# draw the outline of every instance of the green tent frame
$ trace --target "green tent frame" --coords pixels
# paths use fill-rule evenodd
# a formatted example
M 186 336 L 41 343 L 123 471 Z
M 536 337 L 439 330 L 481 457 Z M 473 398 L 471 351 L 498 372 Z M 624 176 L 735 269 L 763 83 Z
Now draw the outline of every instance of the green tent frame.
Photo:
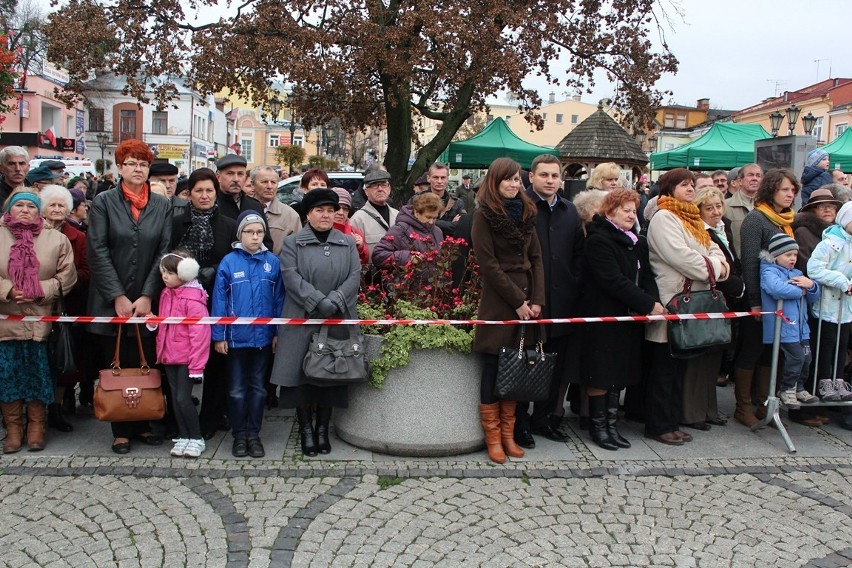
M 852 171 L 852 128 L 847 128 L 842 134 L 829 144 L 820 148 L 829 153 L 830 159 L 830 169 L 837 168 L 847 173 Z
M 474 136 L 464 141 L 451 142 L 447 149 L 441 154 L 440 161 L 454 168 L 485 169 L 496 159 L 502 157 L 509 157 L 519 162 L 522 168 L 529 169 L 534 158 L 542 154 L 551 154 L 559 157 L 559 152 L 552 147 L 540 146 L 528 143 L 514 134 L 502 117 L 497 117 L 480 132 Z
M 755 158 L 754 141 L 769 138 L 770 134 L 759 124 L 725 123 L 715 122 L 703 136 L 689 143 L 671 150 L 651 154 L 651 170 L 670 170 L 676 168 L 687 168 L 691 170 L 701 170 L 730 169 L 754 162 Z

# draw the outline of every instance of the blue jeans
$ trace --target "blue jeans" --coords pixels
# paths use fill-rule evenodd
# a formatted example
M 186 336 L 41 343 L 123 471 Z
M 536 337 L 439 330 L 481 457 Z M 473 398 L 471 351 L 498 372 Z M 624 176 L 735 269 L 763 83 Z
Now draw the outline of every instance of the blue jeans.
M 811 353 L 809 341 L 803 341 L 800 343 L 780 343 L 780 349 L 784 355 L 784 360 L 783 371 L 781 375 L 779 389 L 783 391 L 795 388 L 797 392 L 804 390 L 804 385 L 805 381 L 808 377 L 811 360 Z
M 228 387 L 228 410 L 234 438 L 258 438 L 263 418 L 264 407 L 267 394 L 264 383 L 271 359 L 271 345 L 261 348 L 229 348 L 227 357 L 229 374 Z

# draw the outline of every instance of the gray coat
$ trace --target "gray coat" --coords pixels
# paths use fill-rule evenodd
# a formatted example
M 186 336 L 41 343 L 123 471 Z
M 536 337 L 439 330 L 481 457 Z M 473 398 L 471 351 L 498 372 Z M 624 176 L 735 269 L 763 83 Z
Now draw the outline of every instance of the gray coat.
M 327 297 L 338 307 L 342 318 L 357 318 L 356 304 L 360 281 L 361 266 L 354 240 L 333 228 L 325 243 L 320 242 L 308 225 L 299 231 L 285 238 L 282 250 L 279 255 L 285 292 L 285 300 L 281 318 L 302 318 L 317 317 L 315 310 L 320 301 Z M 278 330 L 278 340 L 270 382 L 281 386 L 294 387 L 305 384 L 302 372 L 302 363 L 313 334 L 319 331 L 319 325 L 281 325 Z M 357 326 L 349 326 L 352 333 L 357 332 Z
M 115 316 L 114 300 L 124 294 L 132 302 L 144 295 L 151 299 L 152 311 L 156 314 L 156 305 L 163 285 L 159 268 L 160 258 L 169 251 L 172 226 L 171 205 L 166 198 L 152 193 L 137 222 L 132 217 L 129 201 L 125 199 L 121 190 L 117 189 L 97 194 L 89 212 L 89 229 L 87 235 L 87 252 L 91 276 L 88 303 L 88 314 L 95 316 Z M 107 324 L 91 324 L 88 329 L 92 333 L 99 335 L 115 335 L 118 326 Z

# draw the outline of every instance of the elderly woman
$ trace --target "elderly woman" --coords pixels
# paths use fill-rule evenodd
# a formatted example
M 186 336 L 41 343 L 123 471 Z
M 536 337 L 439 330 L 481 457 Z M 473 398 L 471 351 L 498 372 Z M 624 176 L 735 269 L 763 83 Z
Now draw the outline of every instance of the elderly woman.
M 217 175 L 209 168 L 200 168 L 193 171 L 187 181 L 189 191 L 188 206 L 175 213 L 171 226 L 173 247 L 187 250 L 200 264 L 198 280 L 207 292 L 209 297 L 213 297 L 215 275 L 220 262 L 231 250 L 232 243 L 238 238 L 236 234 L 237 224 L 235 220 L 220 212 L 217 202 L 220 186 Z M 199 418 L 203 439 L 210 440 L 219 429 L 228 430 L 227 412 L 227 362 L 224 356 L 211 349 L 206 370 Z
M 67 216 L 73 205 L 72 193 L 60 185 L 48 185 L 40 191 L 41 208 L 45 226 L 58 230 L 67 237 L 72 247 L 74 262 L 77 273 L 77 283 L 72 291 L 63 290 L 67 315 L 86 315 L 86 302 L 90 277 L 86 251 L 86 235 L 67 222 Z M 59 376 L 56 392 L 56 400 L 65 402 L 72 412 L 74 408 L 74 387 L 78 381 L 84 380 L 87 369 L 90 365 L 88 354 L 92 350 L 86 347 L 86 334 L 80 325 L 71 329 L 75 339 L 75 358 L 78 364 L 78 372 Z M 52 428 L 65 432 L 73 431 L 73 427 L 63 419 L 59 402 L 48 405 L 48 425 Z
M 440 248 L 443 237 L 441 230 L 435 224 L 441 213 L 443 206 L 440 197 L 430 192 L 414 195 L 411 205 L 404 206 L 399 212 L 396 222 L 388 231 L 374 249 L 372 257 L 373 264 L 379 267 L 398 266 L 403 266 L 408 263 L 412 253 L 423 253 Z
M 574 198 L 573 202 L 579 213 L 585 231 L 592 220 L 599 210 L 604 198 L 608 193 L 605 191 L 594 189 L 580 191 Z
M 608 193 L 602 202 L 600 212 L 590 223 L 583 256 L 585 262 L 583 291 L 580 305 L 584 316 L 660 315 L 664 313 L 664 307 L 636 284 L 639 280 L 640 258 L 637 235 L 633 232 L 640 200 L 637 192 L 626 189 L 617 189 Z M 593 442 L 607 450 L 630 447 L 631 443 L 621 436 L 617 428 L 617 417 L 620 391 L 625 387 L 639 383 L 641 368 L 641 351 L 644 329 L 641 323 L 606 324 L 595 323 L 584 326 L 581 336 L 581 364 L 580 384 L 585 387 L 588 396 L 591 425 L 590 431 Z M 618 346 L 614 357 L 613 346 Z
M 117 187 L 96 195 L 90 210 L 90 225 L 87 237 L 87 252 L 91 274 L 88 304 L 88 314 L 95 316 L 147 316 L 154 312 L 153 302 L 159 298 L 162 282 L 159 266 L 159 259 L 169 251 L 171 232 L 171 206 L 168 200 L 151 192 L 146 181 L 153 155 L 147 144 L 133 138 L 120 143 L 116 149 L 115 156 L 120 177 Z M 139 439 L 150 445 L 162 445 L 162 436 L 152 434 L 148 422 L 115 422 L 111 424 L 114 440 L 111 448 L 115 453 L 126 454 L 131 450 L 131 438 Z M 116 343 L 117 326 L 106 324 L 90 324 L 90 333 L 100 336 L 104 356 L 103 367 L 110 367 Z M 143 326 L 124 326 L 122 333 L 131 338 L 139 328 L 145 357 L 150 364 L 156 360 L 154 335 Z M 121 340 L 120 361 L 125 368 L 140 366 L 140 357 L 135 339 Z
M 718 412 L 716 389 L 719 374 L 725 352 L 721 350 L 714 350 L 699 356 L 688 360 L 683 389 L 683 401 L 681 423 L 685 426 L 699 430 L 709 430 L 712 425 L 723 425 L 727 422 Z M 712 242 L 717 246 L 723 254 L 731 272 L 727 280 L 718 283 L 718 288 L 724 295 L 729 309 L 736 310 L 744 295 L 744 286 L 739 273 L 739 263 L 730 244 L 730 232 L 723 219 L 725 209 L 724 198 L 720 190 L 711 185 L 704 187 L 696 192 L 693 204 L 697 206 L 705 229 Z
M 787 169 L 771 169 L 764 175 L 755 198 L 755 207 L 743 220 L 740 231 L 742 274 L 746 289 L 747 304 L 752 311 L 761 311 L 760 265 L 759 252 L 768 249 L 770 239 L 780 232 L 792 237 L 794 216 L 792 205 L 801 187 L 794 173 Z M 740 342 L 734 370 L 736 405 L 735 418 L 749 428 L 767 415 L 764 402 L 768 395 L 771 373 L 771 346 L 764 346 L 762 323 L 754 318 L 743 318 L 740 323 Z
M 596 189 L 606 191 L 611 191 L 621 186 L 621 168 L 615 163 L 610 162 L 599 164 L 595 167 L 587 181 L 586 189 Z
M 474 213 L 472 231 L 473 249 L 480 267 L 482 290 L 478 318 L 486 320 L 538 319 L 545 300 L 545 287 L 541 248 L 535 228 L 536 207 L 522 190 L 519 164 L 510 158 L 497 158 L 489 167 L 485 180 L 478 193 L 479 206 Z M 523 457 L 524 451 L 514 441 L 515 414 L 518 401 L 500 400 L 494 395 L 498 366 L 498 349 L 518 345 L 518 330 L 512 326 L 477 326 L 472 350 L 482 355 L 483 361 L 479 410 L 489 458 L 496 463 L 504 463 L 507 457 Z M 534 327 L 527 327 L 531 333 L 537 331 Z
M 340 206 L 338 195 L 330 189 L 316 188 L 306 194 L 302 202 L 307 224 L 299 232 L 285 238 L 280 258 L 285 292 L 285 299 L 282 318 L 350 318 L 356 316 L 356 303 L 360 280 L 361 265 L 354 240 L 333 227 L 335 215 Z M 301 364 L 307 351 L 313 334 L 319 331 L 318 326 L 286 326 L 280 326 L 271 382 L 282 387 L 278 405 L 287 408 L 296 408 L 300 427 L 301 446 L 304 456 L 314 456 L 318 453 L 330 453 L 329 426 L 333 407 L 346 407 L 349 403 L 347 386 L 330 386 L 311 383 L 303 373 Z M 352 326 L 331 326 L 329 336 L 345 339 L 358 330 Z
M 340 207 L 335 213 L 334 228 L 347 235 L 351 235 L 354 240 L 359 254 L 359 259 L 362 265 L 367 265 L 370 261 L 369 251 L 363 233 L 351 225 L 349 221 L 349 213 L 351 208 L 352 198 L 351 194 L 344 188 L 338 187 L 333 187 L 332 190 L 338 195 Z
M 693 281 L 693 290 L 708 290 L 710 276 L 705 259 L 709 259 L 711 269 L 720 282 L 728 278 L 730 268 L 720 248 L 712 240 L 705 227 L 699 211 L 694 202 L 694 175 L 683 167 L 666 172 L 659 180 L 660 196 L 657 202 L 657 210 L 650 219 L 648 230 L 649 257 L 659 292 L 661 304 L 666 305 L 682 289 L 687 278 Z M 680 446 L 692 440 L 692 436 L 678 429 L 682 399 L 682 384 L 686 370 L 686 360 L 673 358 L 668 344 L 667 321 L 649 323 L 646 328 L 646 338 L 651 344 L 651 368 L 646 387 L 646 437 L 668 445 Z
M 25 189 L 19 189 L 12 192 L 4 204 L 2 222 L 0 226 L 0 313 L 8 315 L 49 315 L 61 289 L 70 292 L 77 280 L 71 244 L 60 232 L 46 228 L 39 212 L 41 204 L 38 196 Z M 23 412 L 26 404 L 27 424 L 26 439 L 29 451 L 39 451 L 45 448 L 44 438 L 46 405 L 54 402 L 53 374 L 48 360 L 46 344 L 51 328 L 50 323 L 36 322 L 15 322 L 0 320 L 0 406 L 7 435 L 3 447 L 3 453 L 15 453 L 21 449 L 23 434 Z

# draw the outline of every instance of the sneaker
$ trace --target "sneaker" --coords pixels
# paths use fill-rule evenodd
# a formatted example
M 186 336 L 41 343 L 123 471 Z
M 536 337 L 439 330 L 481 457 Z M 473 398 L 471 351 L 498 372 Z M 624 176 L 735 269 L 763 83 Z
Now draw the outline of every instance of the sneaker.
M 840 395 L 835 388 L 834 381 L 830 379 L 824 379 L 819 381 L 818 391 L 822 400 L 828 402 L 835 402 L 841 400 Z
M 816 403 L 819 399 L 819 398 L 811 394 L 806 390 L 796 392 L 796 397 L 799 402 L 805 404 L 809 404 Z
M 173 457 L 182 457 L 187 445 L 190 440 L 182 438 L 177 439 L 173 440 L 175 444 L 170 453 Z
M 197 458 L 205 451 L 206 447 L 205 441 L 201 438 L 197 439 L 190 439 L 186 445 L 183 455 L 186 457 Z
M 836 378 L 834 382 L 836 391 L 840 397 L 840 401 L 852 401 L 852 390 L 850 390 L 849 386 L 850 385 L 840 378 Z
M 795 388 L 786 390 L 782 391 L 778 391 L 777 395 L 783 405 L 788 408 L 797 409 L 801 406 L 797 398 Z

